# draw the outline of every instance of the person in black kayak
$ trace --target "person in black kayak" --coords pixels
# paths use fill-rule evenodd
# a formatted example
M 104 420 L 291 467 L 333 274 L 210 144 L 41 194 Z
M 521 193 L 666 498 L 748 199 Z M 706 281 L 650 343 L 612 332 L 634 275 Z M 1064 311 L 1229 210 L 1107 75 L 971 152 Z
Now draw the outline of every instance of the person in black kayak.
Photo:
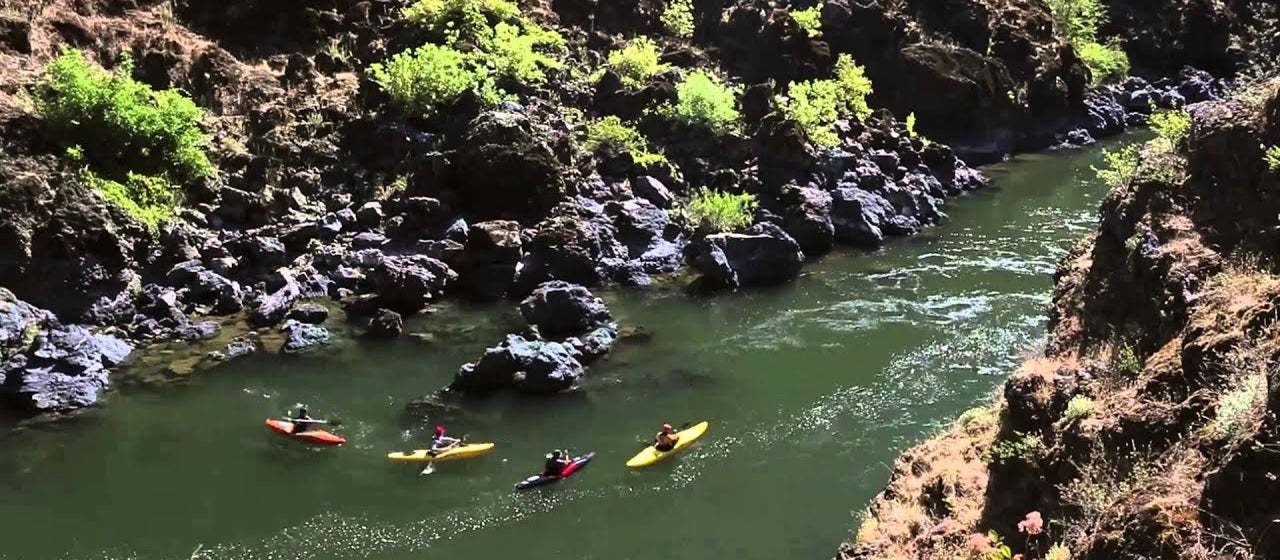
M 320 420 L 316 420 L 309 416 L 307 408 L 301 405 L 293 417 L 288 418 L 292 425 L 290 433 L 295 434 L 300 433 L 312 428 L 317 424 L 323 424 L 327 422 Z
M 431 442 L 431 448 L 427 454 L 433 457 L 443 452 L 456 447 L 461 444 L 461 440 L 456 438 L 448 437 L 444 426 L 436 426 Z
M 656 434 L 655 438 L 654 447 L 659 451 L 665 452 L 673 450 L 678 443 L 679 439 L 679 435 L 671 424 L 667 423 L 662 426 L 661 431 Z
M 560 476 L 564 469 L 569 465 L 571 461 L 568 456 L 567 452 L 559 450 L 554 450 L 546 456 L 547 460 L 544 466 L 543 476 Z

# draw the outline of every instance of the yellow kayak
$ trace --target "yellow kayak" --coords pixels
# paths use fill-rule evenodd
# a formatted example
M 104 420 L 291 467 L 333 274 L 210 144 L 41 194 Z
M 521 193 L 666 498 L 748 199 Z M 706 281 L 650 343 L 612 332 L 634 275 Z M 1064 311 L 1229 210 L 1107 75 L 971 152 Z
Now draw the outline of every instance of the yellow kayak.
M 690 445 L 705 433 L 709 426 L 709 422 L 705 421 L 684 430 L 677 432 L 678 438 L 677 445 L 670 451 L 660 451 L 651 445 L 643 450 L 626 462 L 626 466 L 636 468 L 649 466 L 679 452 Z
M 467 443 L 442 452 L 432 457 L 427 449 L 421 449 L 408 452 L 394 452 L 387 455 L 388 459 L 393 461 L 412 462 L 435 462 L 464 459 L 478 456 L 489 452 L 495 447 L 495 443 Z

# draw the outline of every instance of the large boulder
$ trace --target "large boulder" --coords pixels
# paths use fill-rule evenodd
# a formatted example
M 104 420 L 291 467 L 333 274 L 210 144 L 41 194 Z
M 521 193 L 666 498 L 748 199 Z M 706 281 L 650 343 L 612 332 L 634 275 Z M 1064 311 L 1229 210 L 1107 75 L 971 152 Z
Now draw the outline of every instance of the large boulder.
M 328 318 L 329 312 L 328 308 L 322 305 L 313 303 L 305 303 L 296 306 L 288 312 L 287 318 L 303 323 L 312 324 L 321 324 Z
M 505 297 L 515 278 L 517 265 L 524 256 L 519 222 L 496 220 L 473 224 L 467 231 L 465 249 L 458 261 L 459 283 L 471 298 L 481 301 L 494 301 Z
M 782 229 L 795 239 L 806 256 L 812 257 L 824 254 L 832 248 L 834 241 L 834 228 L 831 218 L 832 196 L 826 191 L 812 186 L 800 187 L 792 185 L 783 188 L 780 198 L 782 220 L 781 225 Z
M 251 308 L 247 318 L 248 323 L 251 327 L 258 328 L 275 325 L 284 320 L 295 302 L 302 297 L 302 288 L 290 275 L 286 275 L 285 284 L 275 291 L 269 294 L 259 294 L 251 303 Z
M 704 239 L 689 246 L 690 259 L 693 265 L 702 275 L 700 281 L 702 286 L 708 289 L 730 289 L 781 284 L 793 278 L 799 273 L 805 256 L 796 241 L 777 226 L 768 222 L 753 226 L 743 233 L 724 233 L 709 235 Z
M 453 179 L 458 197 L 464 209 L 483 218 L 510 218 L 524 220 L 543 215 L 556 204 L 564 189 L 563 164 L 557 158 L 556 144 L 567 141 L 567 135 L 554 132 L 521 112 L 494 110 L 480 115 L 470 124 L 456 156 Z
M 551 281 L 539 285 L 520 305 L 521 314 L 528 323 L 537 327 L 542 335 L 554 337 L 564 335 L 581 334 L 593 328 L 610 323 L 612 318 L 603 301 L 594 295 L 586 287 L 561 281 Z
M 374 338 L 396 338 L 403 332 L 404 324 L 402 316 L 398 313 L 385 309 L 379 309 L 368 321 L 365 335 Z
M 544 281 L 556 279 L 589 286 L 599 285 L 604 276 L 599 264 L 606 258 L 626 257 L 626 249 L 617 241 L 614 227 L 603 213 L 603 208 L 598 205 L 593 208 L 580 202 L 561 204 L 551 216 L 537 225 L 532 240 L 526 246 L 526 251 L 517 279 L 517 289 L 525 294 Z
M 856 187 L 844 187 L 834 191 L 831 215 L 836 239 L 843 243 L 866 248 L 877 248 L 883 245 L 885 233 L 882 228 L 894 214 L 893 206 L 881 196 Z
M 215 314 L 229 314 L 240 310 L 243 295 L 240 284 L 205 268 L 199 260 L 188 260 L 174 266 L 166 275 L 166 285 L 184 290 L 180 297 L 184 303 L 207 307 Z
M 457 274 L 444 263 L 433 258 L 422 256 L 390 256 L 383 259 L 373 270 L 371 276 L 377 294 L 382 302 L 391 309 L 407 313 L 417 312 L 442 293 L 445 287 L 457 279 Z
M 478 362 L 465 364 L 459 370 L 450 388 L 459 391 L 477 393 L 489 392 L 506 387 L 511 387 L 523 393 L 538 394 L 549 394 L 569 389 L 583 374 L 583 366 L 575 357 L 576 351 L 569 345 L 556 342 L 531 341 L 514 334 L 509 334 L 501 345 L 488 349 Z
M 93 333 L 81 326 L 61 326 L 49 311 L 37 308 L 19 300 L 9 291 L 0 288 L 0 361 L 0 402 L 21 415 L 29 415 L 47 412 L 67 412 L 96 404 L 101 394 L 109 385 L 109 369 L 122 363 L 132 351 L 132 346 L 115 336 Z
M 312 350 L 328 343 L 330 338 L 328 330 L 321 326 L 304 323 L 289 319 L 281 329 L 285 336 L 285 341 L 281 349 L 284 354 L 297 354 Z
M 619 332 L 612 324 L 597 328 L 583 336 L 566 339 L 565 343 L 574 348 L 579 354 L 578 358 L 581 363 L 588 365 L 603 357 L 611 351 L 618 338 Z

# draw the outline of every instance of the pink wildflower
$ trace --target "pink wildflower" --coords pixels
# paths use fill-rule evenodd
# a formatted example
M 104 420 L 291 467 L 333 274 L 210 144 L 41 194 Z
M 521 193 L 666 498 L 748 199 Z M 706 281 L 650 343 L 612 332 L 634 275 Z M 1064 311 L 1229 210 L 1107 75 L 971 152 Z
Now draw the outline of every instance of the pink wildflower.
M 1018 531 L 1031 535 L 1040 535 L 1043 531 L 1043 520 L 1039 511 L 1031 511 L 1026 516 L 1023 521 L 1019 522 L 1017 526 Z
M 966 547 L 972 551 L 980 554 L 984 554 L 990 551 L 991 547 L 987 536 L 979 533 L 972 533 L 966 540 Z

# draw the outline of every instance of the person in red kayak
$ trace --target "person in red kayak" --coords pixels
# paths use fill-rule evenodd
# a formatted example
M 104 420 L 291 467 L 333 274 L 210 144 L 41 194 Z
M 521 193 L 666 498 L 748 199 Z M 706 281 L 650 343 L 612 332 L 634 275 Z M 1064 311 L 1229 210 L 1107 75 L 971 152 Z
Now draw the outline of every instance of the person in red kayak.
M 294 416 L 289 418 L 292 425 L 290 434 L 297 434 L 312 429 L 315 425 L 328 423 L 322 420 L 316 420 L 309 416 L 307 408 L 301 405 Z
M 544 466 L 542 476 L 560 476 L 563 471 L 571 462 L 566 451 L 559 450 L 555 450 L 546 455 L 547 460 Z
M 679 435 L 671 424 L 667 423 L 662 426 L 661 431 L 656 434 L 654 446 L 658 451 L 664 452 L 673 450 L 679 441 Z
M 461 445 L 461 440 L 456 438 L 448 437 L 444 426 L 436 426 L 431 442 L 431 448 L 427 454 L 433 457 L 443 452 Z

